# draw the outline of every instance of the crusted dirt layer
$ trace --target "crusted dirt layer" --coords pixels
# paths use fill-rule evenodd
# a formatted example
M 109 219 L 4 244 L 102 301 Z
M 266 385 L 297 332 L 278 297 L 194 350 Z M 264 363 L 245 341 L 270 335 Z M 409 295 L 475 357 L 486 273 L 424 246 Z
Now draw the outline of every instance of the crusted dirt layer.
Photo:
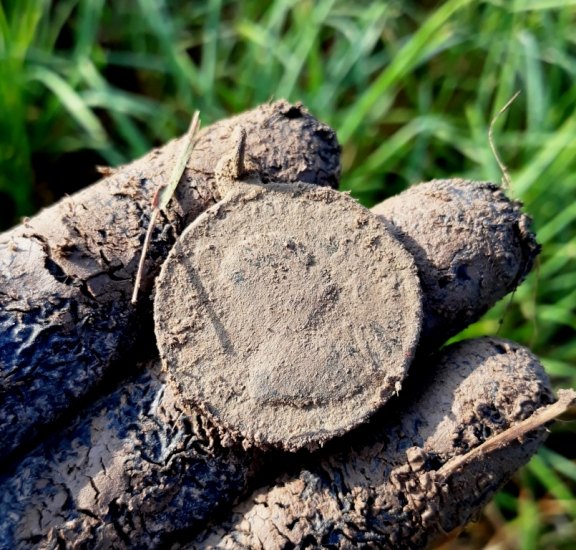
M 151 200 L 158 187 L 167 181 L 182 140 L 176 140 L 117 171 L 107 178 L 45 210 L 35 217 L 0 237 L 0 459 L 31 438 L 97 383 L 113 363 L 127 356 L 137 341 L 152 341 L 148 326 L 139 326 L 138 320 L 149 318 L 149 293 L 154 278 L 179 233 L 199 214 L 219 199 L 214 180 L 214 169 L 220 158 L 234 146 L 232 137 L 237 126 L 242 126 L 247 134 L 248 168 L 259 171 L 262 181 L 313 181 L 321 185 L 336 186 L 339 174 L 339 149 L 334 132 L 311 116 L 300 106 L 278 101 L 216 124 L 201 132 L 182 180 L 165 216 L 154 230 L 138 306 L 129 304 L 136 270 L 151 211 Z
M 538 408 L 551 402 L 552 396 L 548 378 L 535 356 L 517 344 L 491 338 L 463 342 L 450 346 L 431 359 L 425 375 L 408 381 L 399 400 L 386 406 L 370 422 L 310 459 L 298 473 L 281 477 L 275 484 L 261 489 L 235 508 L 228 522 L 207 530 L 186 548 L 232 548 L 273 549 L 314 547 L 347 548 L 424 548 L 438 537 L 468 522 L 518 468 L 526 463 L 544 439 L 545 428 L 532 432 L 523 439 L 476 457 L 462 469 L 449 467 L 453 460 L 466 454 L 491 437 L 515 425 Z
M 378 219 L 348 196 L 333 190 L 305 184 L 286 185 L 240 186 L 237 191 L 193 221 L 175 244 L 157 280 L 155 299 L 155 330 L 161 357 L 183 403 L 203 409 L 226 433 L 238 434 L 247 442 L 290 450 L 316 446 L 357 426 L 399 390 L 418 343 L 421 315 L 420 285 L 413 259 Z
M 161 548 L 188 530 L 198 530 L 224 506 L 228 507 L 243 490 L 258 465 L 258 456 L 239 447 L 223 447 L 216 430 L 200 415 L 183 413 L 160 373 L 160 361 L 155 361 L 140 375 L 84 412 L 84 416 L 59 436 L 48 440 L 12 467 L 4 469 L 0 481 L 0 548 Z
M 424 316 L 421 347 L 435 350 L 445 341 L 476 320 L 501 298 L 516 288 L 529 272 L 539 251 L 539 247 L 530 228 L 531 221 L 521 210 L 521 204 L 510 200 L 498 186 L 492 184 L 458 179 L 436 180 L 418 185 L 373 207 L 372 211 L 384 219 L 414 257 L 418 266 L 424 295 Z

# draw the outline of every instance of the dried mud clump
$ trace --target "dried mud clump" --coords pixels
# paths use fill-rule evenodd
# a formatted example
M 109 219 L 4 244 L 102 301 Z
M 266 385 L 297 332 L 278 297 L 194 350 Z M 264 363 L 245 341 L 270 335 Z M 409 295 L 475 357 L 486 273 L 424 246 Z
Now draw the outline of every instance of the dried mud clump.
M 419 338 L 422 300 L 414 260 L 379 221 L 350 197 L 331 190 L 303 184 L 286 186 L 269 184 L 266 188 L 255 186 L 240 189 L 198 218 L 181 236 L 164 265 L 157 283 L 155 302 L 156 334 L 160 353 L 172 383 L 178 390 L 182 401 L 209 414 L 228 434 L 238 434 L 248 442 L 294 450 L 302 446 L 313 447 L 360 424 L 399 390 Z
M 431 181 L 411 187 L 406 191 L 375 206 L 372 211 L 383 218 L 414 257 L 418 266 L 424 295 L 423 347 L 432 350 L 476 320 L 501 298 L 516 288 L 529 272 L 539 251 L 539 247 L 530 228 L 530 219 L 522 213 L 520 204 L 507 198 L 501 189 L 493 184 L 456 179 Z

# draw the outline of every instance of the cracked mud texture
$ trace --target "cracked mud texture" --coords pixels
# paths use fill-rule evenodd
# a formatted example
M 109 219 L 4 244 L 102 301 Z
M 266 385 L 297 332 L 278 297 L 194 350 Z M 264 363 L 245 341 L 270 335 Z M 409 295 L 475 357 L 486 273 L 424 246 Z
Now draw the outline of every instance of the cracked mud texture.
M 454 457 L 461 456 L 551 401 L 549 382 L 537 359 L 525 349 L 508 341 L 487 338 L 459 343 L 428 359 L 421 376 L 408 379 L 402 396 L 384 407 L 365 425 L 330 443 L 322 451 L 284 456 L 221 442 L 218 431 L 201 416 L 183 411 L 155 361 L 125 385 L 99 401 L 63 433 L 45 442 L 0 477 L 0 548 L 157 548 L 196 539 L 191 548 L 223 547 L 276 549 L 291 546 L 421 548 L 443 532 L 465 524 L 520 465 L 524 464 L 545 437 L 542 429 L 447 476 L 443 473 Z M 273 469 L 291 472 L 269 485 Z M 223 524 L 206 529 L 206 524 L 219 518 Z M 227 515 L 236 500 L 246 499 Z M 261 486 L 247 499 L 246 491 Z
M 519 364 L 534 358 L 514 345 L 498 342 L 492 348 L 502 369 L 492 368 L 468 385 L 451 377 L 435 382 L 431 360 L 416 370 L 397 403 L 390 403 L 369 422 L 314 455 L 297 454 L 283 465 L 304 463 L 304 468 L 284 477 L 280 485 L 265 487 L 234 513 L 225 529 L 213 529 L 198 538 L 197 546 L 205 547 L 209 539 L 236 547 L 243 540 L 258 547 L 260 537 L 270 533 L 270 545 L 290 546 L 290 536 L 302 546 L 318 543 L 343 547 L 398 545 L 398 540 L 422 547 L 436 534 L 468 520 L 502 482 L 533 453 L 543 436 L 542 430 L 443 479 L 441 469 L 468 450 L 549 400 L 549 388 L 540 368 L 526 369 Z M 5 547 L 78 547 L 101 548 L 155 547 L 190 539 L 219 509 L 221 513 L 258 478 L 260 484 L 262 454 L 226 446 L 201 415 L 185 413 L 155 365 L 146 368 L 141 375 L 87 410 L 74 425 L 3 468 L 0 483 L 0 540 Z M 117 172 L 93 188 L 66 200 L 21 227 L 0 237 L 0 388 L 0 444 L 5 453 L 58 414 L 98 381 L 113 359 L 129 353 L 135 330 L 126 313 L 139 251 L 148 220 L 151 196 L 169 171 L 175 143 Z M 188 222 L 219 197 L 214 184 L 214 164 L 203 165 L 203 158 L 193 157 L 173 204 L 156 232 L 148 263 L 146 291 L 173 243 Z M 258 128 L 296 126 L 315 143 L 326 144 L 325 158 L 304 143 L 304 164 L 291 162 L 283 172 L 276 162 L 285 155 L 285 136 L 278 134 L 271 151 L 262 145 L 269 167 L 261 167 L 248 142 L 249 163 L 269 180 L 310 177 L 309 161 L 321 178 L 326 174 L 317 164 L 329 160 L 335 182 L 338 171 L 337 145 L 330 129 L 312 132 L 313 119 L 301 116 L 299 109 L 285 104 L 284 115 L 274 111 Z M 228 121 L 205 133 L 206 146 L 228 152 L 233 125 Z M 454 425 L 444 424 L 430 413 L 451 410 L 450 384 L 455 388 L 454 407 L 462 412 Z M 482 363 L 482 341 L 469 343 L 465 364 Z M 22 405 L 27 397 L 40 405 L 32 417 Z M 6 396 L 14 397 L 16 417 L 9 414 Z M 512 352 L 518 359 L 511 368 L 506 360 Z M 30 359 L 33 363 L 27 372 L 17 370 Z M 447 230 L 437 223 L 427 230 Z M 150 304 L 144 299 L 139 307 L 146 311 Z M 246 511 L 245 522 L 237 516 L 239 510 Z M 532 260 L 524 254 L 525 270 Z M 509 391 L 508 409 L 503 397 Z M 18 431 L 17 421 L 28 433 Z
M 417 185 L 373 207 L 371 211 L 382 217 L 414 257 L 420 273 L 424 298 L 423 340 L 420 345 L 425 351 L 435 350 L 445 341 L 479 318 L 500 299 L 518 286 L 529 272 L 540 249 L 530 228 L 531 220 L 522 212 L 520 203 L 510 200 L 498 186 L 488 183 L 457 179 L 435 180 Z
M 154 232 L 147 259 L 140 300 L 136 308 L 130 304 L 136 269 L 149 219 L 153 194 L 170 174 L 181 140 L 177 140 L 114 172 L 111 176 L 43 211 L 32 219 L 0 236 L 0 461 L 24 442 L 31 439 L 96 385 L 115 363 L 121 369 L 121 362 L 138 343 L 152 341 L 149 294 L 154 278 L 179 233 L 199 214 L 219 199 L 214 180 L 214 169 L 218 161 L 233 145 L 230 138 L 239 124 L 247 131 L 248 166 L 258 170 L 263 181 L 305 181 L 336 187 L 339 175 L 339 148 L 334 132 L 311 116 L 300 106 L 277 101 L 215 124 L 201 132 L 175 196 Z
M 4 471 L 0 479 L 0 548 L 153 548 L 165 544 L 191 530 L 197 531 L 224 505 L 228 505 L 245 490 L 249 479 L 258 467 L 258 455 L 238 447 L 223 447 L 215 429 L 200 415 L 183 413 L 160 372 L 160 363 L 157 359 L 142 373 L 111 394 L 99 401 L 62 434 L 46 441 L 23 459 Z
M 499 339 L 485 338 L 460 342 L 427 359 L 428 364 L 417 370 L 426 374 L 408 379 L 400 399 L 384 407 L 369 422 L 310 458 L 299 471 L 281 476 L 274 484 L 258 490 L 244 502 L 236 506 L 228 520 L 207 530 L 186 548 L 275 549 L 313 547 L 348 548 L 423 548 L 439 537 L 467 523 L 520 466 L 526 463 L 545 438 L 545 427 L 530 433 L 520 442 L 516 441 L 487 455 L 481 455 L 461 469 L 450 470 L 450 461 L 470 451 L 495 434 L 502 432 L 553 400 L 548 378 L 535 356 L 517 344 Z
M 177 240 L 157 279 L 154 305 L 155 331 L 162 360 L 183 404 L 200 409 L 227 433 L 243 439 L 246 444 L 279 447 L 288 450 L 316 447 L 362 423 L 400 389 L 418 343 L 422 313 L 420 285 L 413 258 L 378 219 L 349 196 L 333 190 L 305 184 L 254 186 L 239 186 L 237 191 L 198 217 Z

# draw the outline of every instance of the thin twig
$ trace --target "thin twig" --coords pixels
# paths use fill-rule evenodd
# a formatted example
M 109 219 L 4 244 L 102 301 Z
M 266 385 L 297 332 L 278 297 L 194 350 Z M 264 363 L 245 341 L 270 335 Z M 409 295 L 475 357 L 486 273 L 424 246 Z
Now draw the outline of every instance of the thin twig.
M 183 144 L 184 147 L 174 166 L 169 183 L 160 190 L 159 204 L 158 205 L 159 209 L 164 210 L 174 193 L 190 158 L 194 145 L 194 138 L 200 126 L 199 111 L 195 111 L 188 131 Z

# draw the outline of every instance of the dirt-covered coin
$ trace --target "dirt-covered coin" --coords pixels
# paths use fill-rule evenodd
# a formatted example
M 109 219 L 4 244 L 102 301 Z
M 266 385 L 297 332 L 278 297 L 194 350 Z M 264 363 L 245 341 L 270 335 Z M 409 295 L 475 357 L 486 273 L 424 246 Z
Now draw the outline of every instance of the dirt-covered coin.
M 171 384 L 176 388 L 184 405 L 205 411 L 223 430 L 252 444 L 286 448 L 314 447 L 358 425 L 399 390 L 418 340 L 422 316 L 421 293 L 414 259 L 375 216 L 342 193 L 306 184 L 269 186 L 238 190 L 199 217 L 183 233 L 164 264 L 157 285 L 155 300 L 155 328 L 161 356 Z

